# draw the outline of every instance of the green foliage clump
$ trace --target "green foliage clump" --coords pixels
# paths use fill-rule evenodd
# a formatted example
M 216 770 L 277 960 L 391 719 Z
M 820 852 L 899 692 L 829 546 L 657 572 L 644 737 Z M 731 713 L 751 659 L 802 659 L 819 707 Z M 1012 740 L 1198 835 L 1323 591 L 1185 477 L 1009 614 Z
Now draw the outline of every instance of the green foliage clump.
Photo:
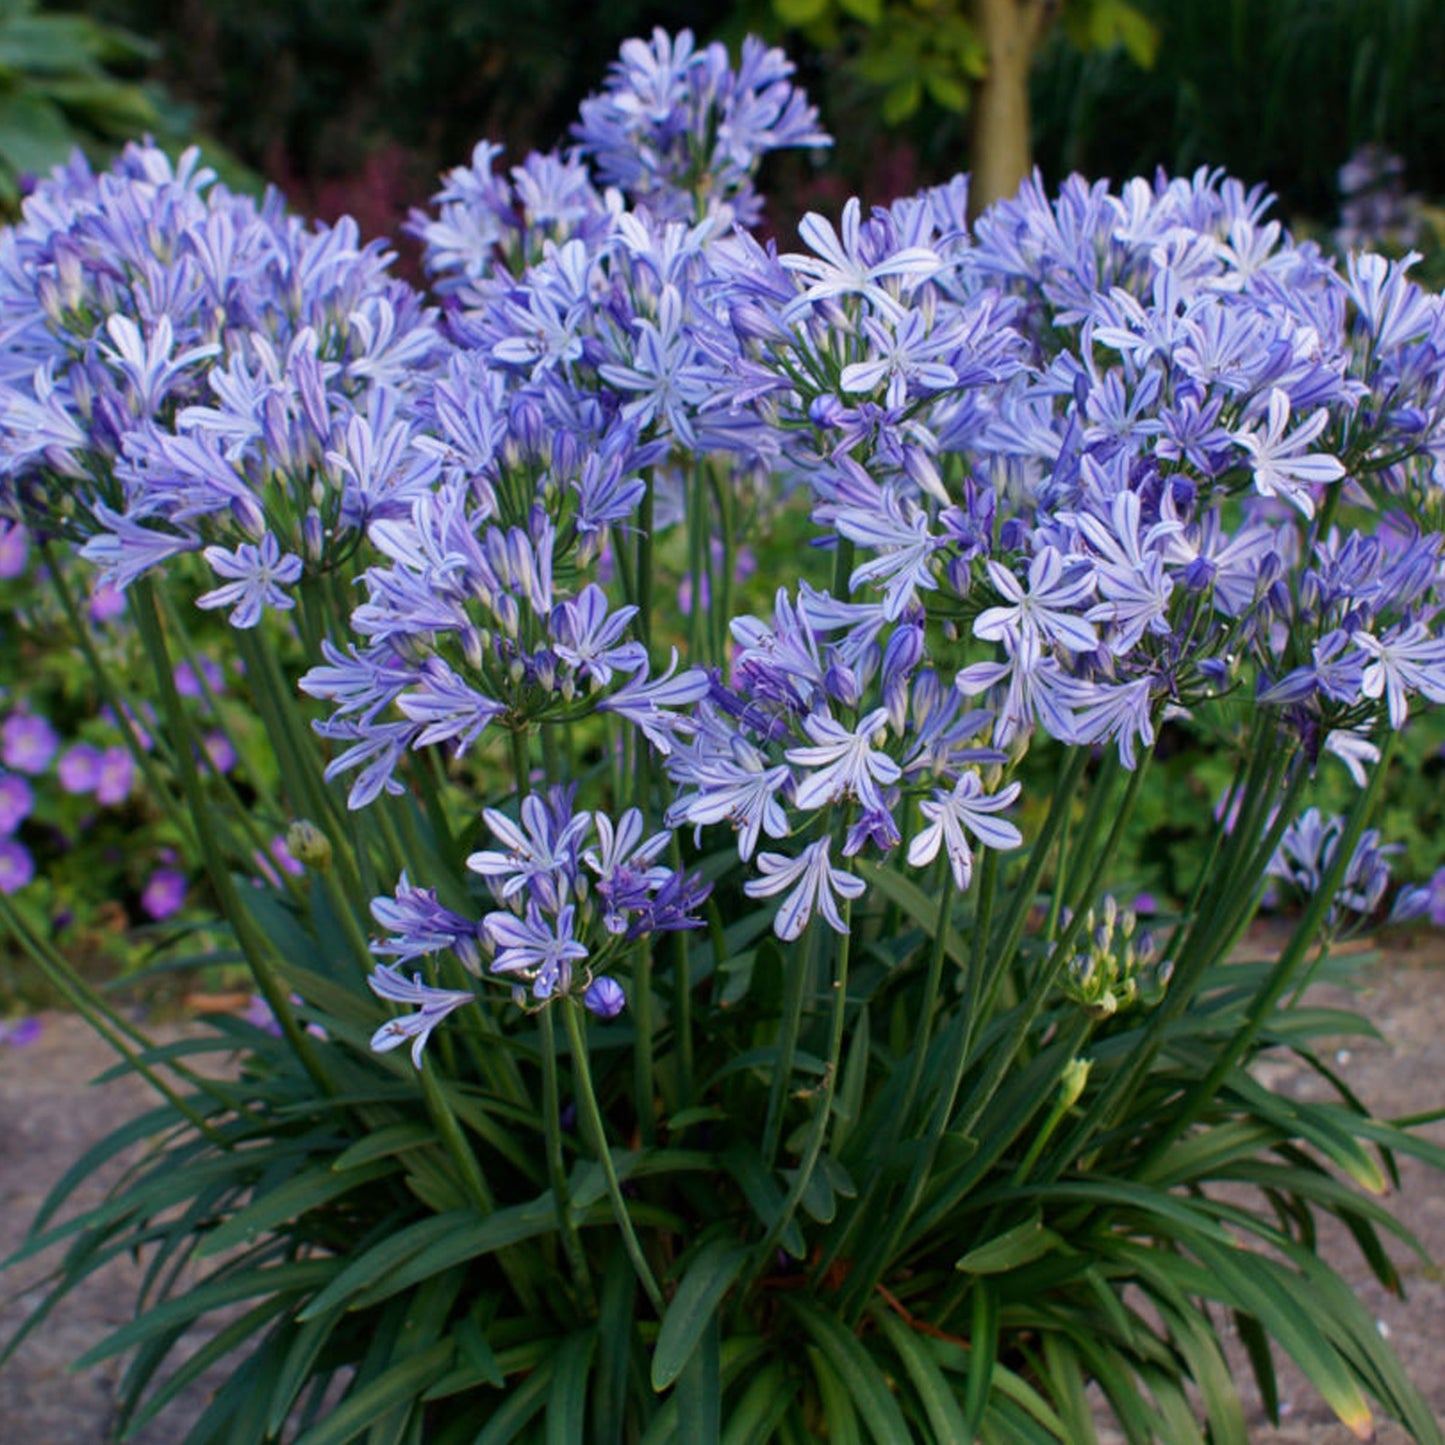
M 42 11 L 39 0 L 4 0 L 0 5 L 0 204 L 13 208 L 24 184 L 64 162 L 77 145 L 98 158 L 107 157 L 122 141 L 147 133 L 163 136 L 176 135 L 182 116 L 157 88 L 138 79 L 156 55 L 156 46 L 134 33 L 83 15 Z

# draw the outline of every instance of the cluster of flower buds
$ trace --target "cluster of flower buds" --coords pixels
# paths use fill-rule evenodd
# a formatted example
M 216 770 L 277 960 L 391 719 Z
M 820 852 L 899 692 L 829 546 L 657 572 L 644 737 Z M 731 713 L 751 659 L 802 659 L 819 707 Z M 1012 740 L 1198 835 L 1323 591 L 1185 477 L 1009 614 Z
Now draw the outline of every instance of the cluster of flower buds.
M 1096 1018 L 1107 1018 L 1138 1005 L 1149 1009 L 1161 1002 L 1172 974 L 1172 961 L 1161 957 L 1152 931 L 1140 928 L 1134 911 L 1120 908 L 1113 895 L 1105 895 L 1098 909 L 1089 908 L 1082 924 L 1085 946 L 1071 958 L 1060 984 L 1065 995 Z

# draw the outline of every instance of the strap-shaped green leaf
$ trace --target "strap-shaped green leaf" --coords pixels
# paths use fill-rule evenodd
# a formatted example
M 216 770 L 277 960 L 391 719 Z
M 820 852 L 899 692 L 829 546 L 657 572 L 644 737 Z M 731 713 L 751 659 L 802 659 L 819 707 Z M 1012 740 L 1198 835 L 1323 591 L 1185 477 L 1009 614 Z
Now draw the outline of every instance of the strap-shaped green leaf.
M 634 1333 L 633 1305 L 636 1298 L 637 1280 L 624 1251 L 612 1250 L 608 1258 L 600 1292 L 600 1306 L 597 1324 L 598 1346 L 593 1395 L 593 1437 L 599 1445 L 622 1445 L 626 1419 L 628 1368 L 631 1362 Z
M 149 1395 L 144 1404 L 127 1422 L 121 1439 L 128 1441 L 153 1420 L 167 1404 L 214 1365 L 258 1335 L 263 1325 L 277 1314 L 288 1308 L 289 1302 L 285 1296 L 267 1298 L 216 1333 L 165 1380 L 164 1384 Z
M 339 1310 L 306 1321 L 295 1330 L 271 1390 L 268 1415 L 268 1430 L 274 1435 L 279 1435 L 298 1398 L 311 1380 L 313 1367 L 341 1317 Z
M 817 1346 L 809 1346 L 807 1352 L 817 1386 L 827 1427 L 830 1445 L 863 1445 L 863 1437 L 851 1395 L 824 1353 Z
M 385 1276 L 363 1289 L 353 1303 L 353 1308 L 363 1308 L 381 1302 L 441 1271 L 499 1251 L 511 1245 L 553 1232 L 557 1226 L 549 1192 L 538 1200 L 497 1211 L 483 1219 L 472 1216 L 472 1222 L 429 1245 Z
M 935 937 L 939 911 L 938 898 L 931 898 L 916 884 L 893 869 L 885 866 L 860 870 L 871 886 L 900 908 L 929 939 Z M 945 955 L 961 968 L 968 963 L 968 952 L 963 938 L 950 924 L 945 931 Z M 918 83 L 915 79 L 912 84 L 916 94 Z
M 458 1229 L 479 1219 L 472 1209 L 459 1209 L 446 1213 L 423 1218 L 391 1235 L 348 1263 L 305 1308 L 298 1316 L 303 1322 L 323 1315 L 348 1304 L 353 1296 L 387 1275 L 435 1242 L 446 1239 Z
M 133 1347 L 181 1322 L 190 1322 L 213 1310 L 240 1300 L 278 1293 L 299 1294 L 315 1288 L 330 1278 L 335 1266 L 332 1260 L 304 1260 L 264 1269 L 255 1269 L 204 1282 L 184 1295 L 156 1305 L 91 1348 L 72 1366 L 76 1370 L 82 1370 Z
M 1000 1274 L 1029 1263 L 1064 1245 L 1065 1241 L 1054 1231 L 1042 1225 L 1040 1213 L 1035 1212 L 1030 1218 L 969 1251 L 955 1263 L 957 1271 L 981 1275 Z
M 575 1445 L 584 1439 L 589 1380 L 593 1353 L 597 1336 L 594 1327 L 572 1333 L 557 1350 L 555 1369 L 547 1404 L 545 1445 Z
M 755 1375 L 735 1407 L 729 1411 L 727 1423 L 722 1439 L 722 1445 L 760 1445 L 773 1439 L 774 1427 L 790 1406 L 799 1388 L 798 1381 L 790 1376 L 781 1361 L 773 1360 Z M 652 1445 L 651 1441 L 644 1439 L 644 1445 Z
M 873 1314 L 904 1366 L 927 1416 L 934 1440 L 968 1441 L 973 1438 L 959 1404 L 956 1393 L 933 1358 L 924 1347 L 916 1332 L 889 1310 L 878 1308 Z
M 737 1184 L 757 1217 L 766 1229 L 770 1229 L 783 1207 L 784 1195 L 773 1175 L 756 1151 L 735 1143 L 725 1151 L 718 1161 Z M 789 1221 L 780 1241 L 783 1249 L 794 1258 L 802 1258 L 807 1251 L 800 1227 L 795 1219 Z
M 344 1445 L 366 1431 L 376 1419 L 405 1402 L 417 1399 L 432 1382 L 447 1372 L 455 1348 L 449 1340 L 440 1340 L 417 1354 L 408 1356 L 380 1374 L 362 1389 L 350 1395 L 319 1424 L 298 1438 L 295 1445 Z
M 474 1445 L 506 1445 L 517 1437 L 545 1406 L 556 1364 L 556 1355 L 552 1354 L 541 1362 L 526 1379 L 517 1384 L 475 1439 Z
M 964 1406 L 967 1426 L 965 1438 L 970 1438 L 984 1419 L 995 1381 L 999 1338 L 999 1307 L 997 1295 L 991 1285 L 983 1278 L 974 1283 L 971 1313 L 970 1345 Z
M 699 1445 L 719 1445 L 722 1422 L 722 1384 L 720 1350 L 720 1326 L 718 1316 L 715 1310 L 705 1324 L 696 1346 L 678 1377 L 675 1389 L 678 1405 L 679 1438 Z
M 383 1159 L 338 1175 L 324 1162 L 258 1197 L 223 1223 L 204 1240 L 196 1252 L 199 1257 L 213 1256 L 250 1242 L 278 1225 L 299 1219 L 303 1215 L 395 1171 L 395 1165 L 389 1160 Z
M 788 1308 L 797 1318 L 847 1386 L 858 1412 L 878 1445 L 913 1445 L 913 1439 L 903 1415 L 878 1364 L 855 1336 L 834 1317 L 799 1299 L 788 1300 Z
M 692 1259 L 662 1322 L 651 1367 L 651 1379 L 654 1390 L 662 1391 L 674 1382 L 689 1360 L 702 1334 L 727 1292 L 737 1280 L 749 1253 L 746 1249 L 726 1239 L 716 1239 L 703 1244 Z
M 402 1152 L 436 1143 L 439 1137 L 431 1126 L 417 1122 L 401 1122 L 383 1127 L 365 1135 L 335 1158 L 330 1167 L 337 1174 Z

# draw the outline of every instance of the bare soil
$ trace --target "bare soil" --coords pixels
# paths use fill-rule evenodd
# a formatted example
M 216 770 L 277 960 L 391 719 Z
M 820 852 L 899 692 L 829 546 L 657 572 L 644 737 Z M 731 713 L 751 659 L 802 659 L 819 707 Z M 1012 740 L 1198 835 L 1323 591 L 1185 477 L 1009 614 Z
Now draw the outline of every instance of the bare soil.
M 152 1102 L 143 1083 L 129 1078 L 96 1089 L 88 1082 L 113 1062 L 106 1047 L 72 1016 L 47 1015 L 41 1040 L 24 1049 L 0 1047 L 0 1260 L 14 1252 L 48 1190 L 85 1149 Z M 106 1445 L 115 1439 L 115 1388 L 125 1363 L 112 1360 L 81 1373 L 69 1373 L 68 1364 L 130 1318 L 141 1268 L 127 1259 L 110 1264 L 53 1313 L 0 1372 L 0 1440 L 6 1445 Z M 1360 1008 L 1379 1030 L 1381 1039 L 1341 1041 L 1331 1062 L 1378 1115 L 1394 1117 L 1445 1108 L 1445 947 L 1436 941 L 1428 947 L 1391 945 L 1379 962 L 1361 967 L 1357 995 L 1335 988 L 1315 990 L 1315 1001 Z M 1402 1250 L 1393 1251 L 1407 1290 L 1403 1301 L 1380 1289 L 1348 1238 L 1327 1237 L 1323 1249 L 1357 1289 L 1441 1419 L 1445 1421 L 1445 1276 Z M 1301 1380 L 1282 1371 L 1285 1408 L 1279 1429 L 1271 1428 L 1255 1407 L 1250 1437 L 1260 1445 L 1346 1445 L 1355 1439 Z M 1445 1260 L 1445 1191 L 1438 1173 L 1404 1159 L 1401 1190 L 1387 1203 L 1437 1262 Z M 59 1255 L 17 1265 L 0 1277 L 0 1347 L 7 1342 L 44 1299 L 44 1277 Z M 180 1445 L 215 1380 L 197 1386 L 156 1424 L 132 1437 L 140 1445 Z M 1316 1086 L 1312 1074 L 1285 1061 L 1260 1066 L 1271 1087 L 1301 1095 Z M 108 1168 L 83 1183 L 71 1208 L 97 1203 L 117 1175 Z M 1403 1445 L 1409 1437 L 1390 1422 L 1379 1423 L 1377 1445 Z M 1445 1125 L 1432 1125 L 1426 1134 L 1445 1145 Z

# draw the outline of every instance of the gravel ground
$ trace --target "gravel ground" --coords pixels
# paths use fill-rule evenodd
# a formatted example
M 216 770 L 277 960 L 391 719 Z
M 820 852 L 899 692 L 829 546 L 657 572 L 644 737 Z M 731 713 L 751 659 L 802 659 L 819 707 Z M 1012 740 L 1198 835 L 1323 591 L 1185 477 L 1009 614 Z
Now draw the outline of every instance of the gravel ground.
M 83 1150 L 150 1103 L 146 1088 L 131 1078 L 97 1089 L 87 1083 L 112 1062 L 107 1049 L 74 1017 L 48 1015 L 40 1041 L 24 1049 L 0 1048 L 0 1259 L 12 1253 L 50 1186 Z M 55 1312 L 0 1373 L 0 1439 L 4 1445 L 105 1445 L 113 1439 L 114 1391 L 121 1368 L 114 1360 L 80 1374 L 67 1373 L 67 1364 L 129 1318 L 140 1269 L 128 1260 L 112 1264 Z M 1362 972 L 1364 990 L 1356 1002 L 1382 1032 L 1382 1041 L 1352 1041 L 1334 1062 L 1358 1093 L 1382 1116 L 1403 1115 L 1445 1106 L 1445 949 L 1395 951 Z M 1359 1290 L 1441 1419 L 1445 1421 L 1445 1279 L 1412 1256 L 1396 1253 L 1409 1298 L 1400 1302 L 1377 1287 L 1348 1241 L 1330 1239 L 1325 1246 Z M 1280 1429 L 1269 1429 L 1258 1415 L 1250 1437 L 1260 1445 L 1346 1445 L 1354 1439 L 1298 1378 L 1282 1375 L 1286 1412 Z M 1445 1261 L 1445 1196 L 1439 1177 L 1406 1159 L 1402 1189 L 1390 1204 L 1436 1260 Z M 17 1266 L 0 1277 L 0 1342 L 6 1342 L 42 1301 L 41 1282 L 54 1257 Z M 133 1438 L 141 1445 L 181 1445 L 188 1423 L 204 1405 L 204 1386 L 198 1386 L 159 1422 Z M 1313 1083 L 1304 1071 L 1284 1063 L 1263 1065 L 1272 1087 L 1303 1094 Z M 98 1202 L 115 1173 L 103 1172 L 77 1191 L 78 1204 Z M 1406 1433 L 1385 1421 L 1375 1437 L 1379 1445 L 1405 1445 Z M 1320 990 L 1319 1002 L 1349 1003 L 1339 990 Z M 1433 1126 L 1433 1137 L 1445 1144 L 1445 1126 Z

